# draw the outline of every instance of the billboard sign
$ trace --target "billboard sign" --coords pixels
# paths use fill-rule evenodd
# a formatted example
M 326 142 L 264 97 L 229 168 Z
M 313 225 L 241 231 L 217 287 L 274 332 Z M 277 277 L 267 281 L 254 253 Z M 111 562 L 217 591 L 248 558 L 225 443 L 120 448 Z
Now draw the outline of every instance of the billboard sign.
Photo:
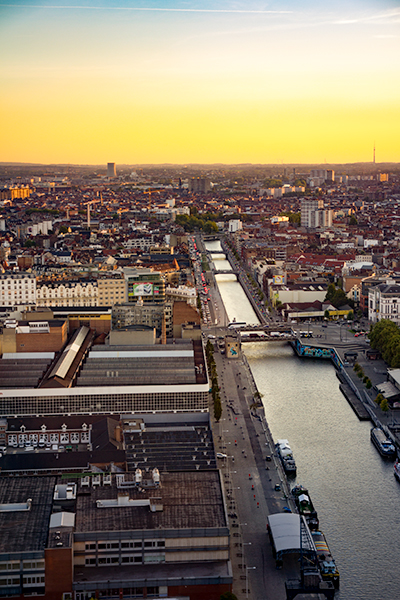
M 273 278 L 273 283 L 276 285 L 285 283 L 284 282 L 284 276 L 280 275 L 274 275 Z
M 153 293 L 153 284 L 151 283 L 143 283 L 145 282 L 141 283 L 133 284 L 132 289 L 133 296 L 151 296 Z

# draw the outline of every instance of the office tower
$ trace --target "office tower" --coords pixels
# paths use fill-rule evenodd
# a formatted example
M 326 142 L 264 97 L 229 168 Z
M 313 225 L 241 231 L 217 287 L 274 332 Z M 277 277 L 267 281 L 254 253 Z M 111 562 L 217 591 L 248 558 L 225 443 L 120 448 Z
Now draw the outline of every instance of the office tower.
M 112 178 L 117 176 L 116 171 L 116 164 L 114 163 L 107 163 L 107 177 Z

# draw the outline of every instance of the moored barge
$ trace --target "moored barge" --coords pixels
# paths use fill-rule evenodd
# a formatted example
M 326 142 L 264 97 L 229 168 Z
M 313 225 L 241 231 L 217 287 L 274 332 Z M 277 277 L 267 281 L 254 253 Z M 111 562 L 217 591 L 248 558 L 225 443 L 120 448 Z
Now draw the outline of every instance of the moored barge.
M 315 509 L 309 494 L 308 490 L 301 485 L 296 485 L 291 490 L 296 506 L 298 510 L 299 514 L 304 516 L 310 530 L 317 530 L 319 526 L 319 521 L 317 512 Z
M 293 454 L 287 439 L 281 439 L 276 441 L 275 447 L 277 454 L 280 459 L 285 472 L 287 476 L 296 476 L 296 465 Z
M 332 582 L 336 590 L 339 589 L 340 577 L 336 564 L 330 552 L 325 536 L 320 530 L 311 532 L 313 541 L 316 548 L 318 566 L 323 580 Z
M 396 449 L 394 445 L 384 432 L 380 427 L 375 427 L 371 429 L 371 440 L 381 455 L 386 458 L 394 458 L 396 455 Z

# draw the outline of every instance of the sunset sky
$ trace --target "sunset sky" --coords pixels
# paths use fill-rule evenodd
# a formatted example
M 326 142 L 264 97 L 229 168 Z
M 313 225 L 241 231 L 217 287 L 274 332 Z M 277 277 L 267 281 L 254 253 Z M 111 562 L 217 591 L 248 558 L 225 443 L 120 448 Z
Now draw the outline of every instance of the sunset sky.
M 372 161 L 374 142 L 377 162 L 400 161 L 400 1 L 388 0 L 275 1 L 241 0 L 113 0 L 19 0 L 0 2 L 0 110 L 1 126 L 0 161 L 55 163 L 101 164 L 108 162 L 134 164 L 157 163 L 290 163 Z

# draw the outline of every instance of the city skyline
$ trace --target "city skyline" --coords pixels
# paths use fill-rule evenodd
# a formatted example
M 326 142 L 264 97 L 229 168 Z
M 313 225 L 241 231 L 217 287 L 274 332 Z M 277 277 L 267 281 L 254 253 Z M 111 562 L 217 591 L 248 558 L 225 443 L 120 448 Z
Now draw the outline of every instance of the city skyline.
M 161 0 L 154 3 L 120 0 L 117 6 L 109 0 L 90 1 L 85 4 L 31 1 L 0 3 L 0 27 L 3 133 L 0 162 L 102 164 L 111 159 L 118 164 L 250 163 L 261 164 L 373 162 L 376 147 L 376 163 L 400 161 L 398 105 L 400 105 L 399 39 L 400 2 L 387 0 L 335 2 L 324 8 L 314 0 L 306 2 L 234 2 L 227 0 L 202 2 Z

